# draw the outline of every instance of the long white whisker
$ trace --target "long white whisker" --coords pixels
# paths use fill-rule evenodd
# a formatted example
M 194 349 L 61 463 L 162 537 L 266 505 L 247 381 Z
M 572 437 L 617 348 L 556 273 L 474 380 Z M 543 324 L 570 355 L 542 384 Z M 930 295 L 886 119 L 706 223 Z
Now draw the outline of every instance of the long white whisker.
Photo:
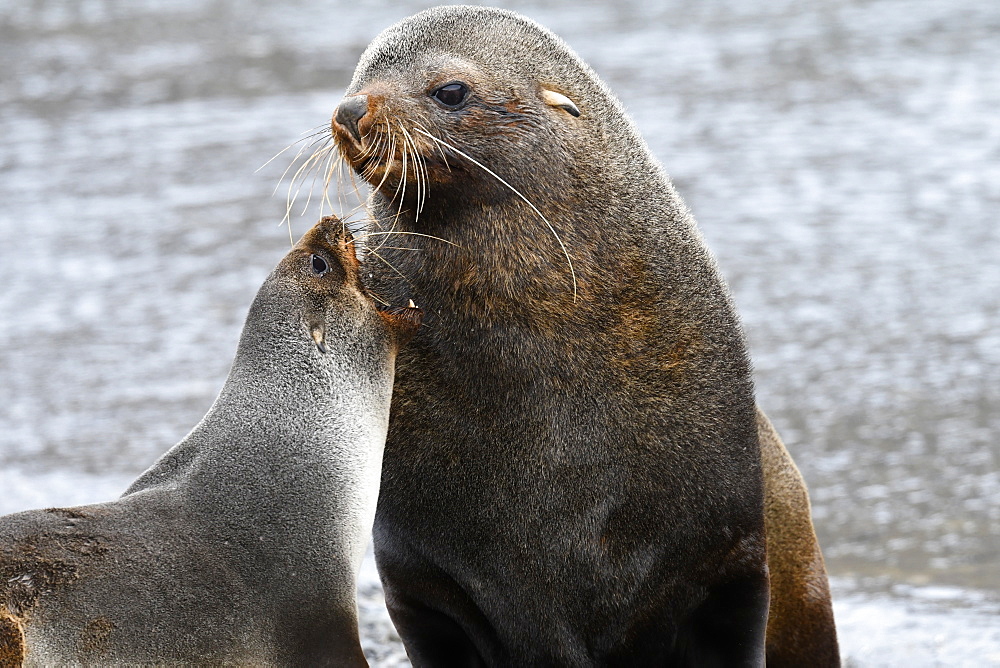
M 322 164 L 326 158 L 328 160 L 334 146 L 330 145 L 316 152 L 313 157 L 316 158 L 312 167 L 316 170 L 309 190 L 306 202 L 299 216 L 304 215 L 307 210 L 314 192 L 316 183 L 322 171 Z M 304 186 L 305 175 L 303 178 L 303 184 Z
M 419 220 L 420 205 L 421 201 L 420 180 L 420 174 L 416 162 L 415 155 L 412 161 L 414 176 L 416 183 L 416 216 L 415 220 Z M 412 145 L 409 136 L 404 127 L 401 123 L 397 123 L 400 129 L 402 136 L 402 144 L 404 148 L 404 155 L 408 154 Z
M 405 199 L 407 181 L 408 163 L 408 156 L 407 147 L 405 141 L 401 143 L 400 147 L 402 155 L 402 177 L 396 191 L 394 197 L 399 196 L 399 205 L 397 211 L 397 218 L 402 214 L 403 206 Z
M 440 143 L 436 143 L 435 146 L 440 154 L 445 165 L 449 172 L 451 172 L 450 164 L 449 164 L 447 155 L 444 150 L 444 149 Z M 428 132 L 423 126 L 418 123 L 415 127 L 415 130 L 419 130 L 425 134 L 428 134 Z
M 389 262 L 383 257 L 374 249 L 369 248 L 368 251 L 384 263 L 409 285 L 413 286 L 412 285 L 405 275 L 400 272 L 396 267 Z
M 391 306 L 389 302 L 377 295 L 370 289 L 366 290 L 370 296 L 384 306 L 389 307 Z
M 320 154 L 329 149 L 328 145 L 314 151 L 298 168 L 291 177 L 289 184 L 288 196 L 291 196 L 291 191 L 295 186 L 296 182 L 303 173 L 308 171 L 317 159 L 317 154 Z M 290 209 L 294 202 L 294 197 L 291 201 L 287 201 L 287 207 Z M 289 170 L 294 164 L 294 160 L 291 166 L 289 164 Z M 301 181 L 299 188 L 301 190 Z M 285 178 L 283 173 L 282 179 Z
M 274 191 L 272 192 L 272 196 L 275 194 L 288 173 L 305 151 L 311 148 L 322 141 L 329 140 L 329 137 L 316 139 L 309 144 L 300 147 L 294 158 L 290 162 L 277 181 Z
M 398 234 L 411 234 L 419 236 L 426 236 L 430 238 L 437 239 L 458 246 L 457 244 L 429 235 L 425 235 L 418 233 L 398 231 L 395 229 L 402 214 L 398 212 L 391 215 L 392 224 L 389 230 L 369 231 L 364 234 L 370 236 L 388 236 Z M 375 250 L 377 250 L 388 241 L 386 240 L 381 243 Z M 380 225 L 382 221 L 377 221 L 373 220 L 372 223 Z M 370 214 L 367 207 L 367 201 L 364 205 L 366 212 Z
M 396 231 L 391 230 L 385 231 L 366 232 L 365 236 L 401 235 L 407 235 L 420 236 L 439 241 L 457 247 L 461 248 L 461 245 L 451 241 L 435 236 L 421 233 L 402 231 Z
M 304 132 L 310 132 L 312 133 L 299 139 L 282 149 L 254 171 L 254 173 L 257 173 L 286 151 L 293 147 L 294 145 L 320 135 L 326 134 L 329 130 L 325 124 Z
M 571 272 L 574 303 L 577 299 L 577 283 L 571 258 L 564 244 L 553 226 L 535 205 L 504 179 L 475 159 L 446 142 L 419 128 L 414 130 L 422 133 L 433 141 L 445 146 L 465 158 L 491 175 L 508 188 L 529 206 L 545 223 L 557 241 L 566 259 Z
M 321 161 L 323 156 L 326 151 L 330 150 L 331 146 L 327 146 L 314 152 L 299 168 L 290 180 L 288 192 L 286 196 L 286 219 L 290 217 L 292 209 L 296 200 L 304 185 L 305 177 L 311 169 Z M 293 195 L 292 190 L 298 180 L 298 187 Z M 311 198 L 311 189 L 307 199 L 306 208 Z
M 400 212 L 396 212 L 398 213 L 393 217 L 391 226 L 389 230 L 385 232 L 386 239 L 382 240 L 380 244 L 376 248 L 376 250 L 380 250 L 388 241 L 390 236 L 396 232 L 396 225 L 398 224 L 401 214 Z
M 360 203 L 363 208 L 367 211 L 367 203 L 366 199 L 362 197 L 356 180 L 355 175 L 353 170 L 348 170 L 347 174 L 352 186 L 353 191 L 357 199 Z
M 395 139 L 391 132 L 391 127 L 387 119 L 385 120 L 386 130 L 384 136 L 388 136 L 388 148 L 383 177 L 373 189 L 373 191 L 379 191 L 386 181 L 389 175 L 391 163 L 392 163 L 395 149 Z M 372 166 L 369 176 L 374 175 L 374 170 L 377 169 L 377 163 Z
M 335 160 L 340 160 L 340 156 L 339 151 L 333 150 L 328 155 L 323 170 L 325 174 L 323 185 L 320 207 L 320 216 L 322 219 L 325 205 L 329 204 L 331 212 L 335 210 L 332 203 L 329 198 L 329 190 L 335 167 Z M 340 208 L 343 209 L 342 205 Z
M 343 166 L 345 162 L 341 154 L 331 170 L 331 177 L 334 170 L 336 171 L 337 191 L 338 202 L 342 211 L 344 208 L 344 196 L 343 187 L 344 181 L 343 174 Z
M 419 221 L 419 215 L 423 208 L 426 201 L 428 176 L 427 178 L 426 165 L 422 163 L 418 148 L 412 137 L 401 123 L 398 124 L 404 137 L 404 141 L 408 142 L 413 151 L 415 177 L 417 184 L 417 203 L 415 217 L 415 222 Z

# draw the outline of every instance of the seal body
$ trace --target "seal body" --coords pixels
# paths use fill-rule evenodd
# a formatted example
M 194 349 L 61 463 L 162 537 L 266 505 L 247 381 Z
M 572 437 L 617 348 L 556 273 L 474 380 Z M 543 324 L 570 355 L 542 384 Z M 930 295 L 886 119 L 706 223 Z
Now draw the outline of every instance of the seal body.
M 373 228 L 399 236 L 420 253 L 383 248 L 365 261 L 372 288 L 392 300 L 406 290 L 422 301 L 428 323 L 400 358 L 374 532 L 377 560 L 392 618 L 415 665 L 762 665 L 768 597 L 762 474 L 753 388 L 742 331 L 725 287 L 690 215 L 613 95 L 564 43 L 539 25 L 508 11 L 446 6 L 424 12 L 388 28 L 367 48 L 332 125 L 343 155 L 372 186 Z
M 358 264 L 340 221 L 330 216 L 306 234 L 265 281 L 250 309 L 230 374 L 215 403 L 201 422 L 115 501 L 82 507 L 28 511 L 0 518 L 0 653 L 5 665 L 140 664 L 367 665 L 359 643 L 355 597 L 356 579 L 374 513 L 397 347 L 415 329 L 414 314 L 378 312 L 358 280 Z

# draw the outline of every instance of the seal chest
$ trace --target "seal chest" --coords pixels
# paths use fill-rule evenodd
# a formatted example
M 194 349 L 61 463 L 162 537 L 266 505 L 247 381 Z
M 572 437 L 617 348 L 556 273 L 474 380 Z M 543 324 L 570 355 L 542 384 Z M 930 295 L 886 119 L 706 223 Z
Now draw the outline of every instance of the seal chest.
M 355 582 L 374 513 L 396 352 L 420 324 L 419 308 L 377 309 L 359 280 L 353 243 L 340 220 L 328 216 L 308 232 L 268 277 L 252 304 L 229 377 L 214 404 L 202 421 L 115 501 L 77 508 L 29 511 L 0 518 L 0 657 L 15 665 L 158 663 L 206 664 L 367 665 L 358 640 Z

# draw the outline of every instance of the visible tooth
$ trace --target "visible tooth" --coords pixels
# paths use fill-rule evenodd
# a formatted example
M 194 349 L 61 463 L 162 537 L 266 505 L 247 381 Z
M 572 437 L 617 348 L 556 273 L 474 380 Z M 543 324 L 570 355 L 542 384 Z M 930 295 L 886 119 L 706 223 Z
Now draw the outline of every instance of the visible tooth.
M 416 306 L 412 299 L 409 299 L 408 304 L 408 308 L 416 308 Z

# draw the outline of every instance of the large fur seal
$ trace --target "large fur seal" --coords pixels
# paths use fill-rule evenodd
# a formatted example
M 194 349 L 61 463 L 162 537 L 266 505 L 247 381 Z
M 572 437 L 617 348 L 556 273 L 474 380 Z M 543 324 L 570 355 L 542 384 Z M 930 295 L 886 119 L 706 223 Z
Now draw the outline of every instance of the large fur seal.
M 419 310 L 377 311 L 360 282 L 353 245 L 338 219 L 329 216 L 305 235 L 265 281 L 251 307 L 229 377 L 210 411 L 192 432 L 148 470 L 116 501 L 80 507 L 29 511 L 0 518 L 0 665 L 210 664 L 215 665 L 367 665 L 360 646 L 357 625 L 356 578 L 374 514 L 397 347 L 417 329 Z
M 386 29 L 366 50 L 331 125 L 342 154 L 371 186 L 370 209 L 377 234 L 401 232 L 415 253 L 388 247 L 368 256 L 366 271 L 375 290 L 391 300 L 412 292 L 426 309 L 428 323 L 399 362 L 375 531 L 376 556 L 392 617 L 416 665 L 761 665 L 768 608 L 764 492 L 794 488 L 803 494 L 789 505 L 767 503 L 779 527 L 786 517 L 809 525 L 806 540 L 780 539 L 781 556 L 783 615 L 816 608 L 827 624 L 796 635 L 792 616 L 780 618 L 767 658 L 779 663 L 789 641 L 816 665 L 836 665 L 836 639 L 819 555 L 800 478 L 782 446 L 763 450 L 788 486 L 767 486 L 762 481 L 759 429 L 780 446 L 780 440 L 756 409 L 743 336 L 726 288 L 686 208 L 614 96 L 589 68 L 554 34 L 513 12 L 477 7 L 441 7 L 423 12 Z

